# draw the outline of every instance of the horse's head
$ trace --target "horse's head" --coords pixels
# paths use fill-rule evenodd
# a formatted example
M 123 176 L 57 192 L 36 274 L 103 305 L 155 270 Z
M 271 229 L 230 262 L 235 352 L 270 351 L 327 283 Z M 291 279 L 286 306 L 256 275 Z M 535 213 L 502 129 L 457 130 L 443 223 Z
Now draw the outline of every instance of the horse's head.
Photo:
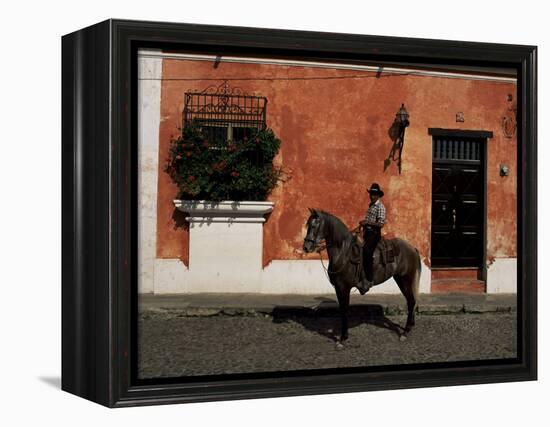
M 307 232 L 305 237 L 303 246 L 304 252 L 309 253 L 313 252 L 319 248 L 321 239 L 324 239 L 323 230 L 323 221 L 321 216 L 317 210 L 310 208 L 310 216 L 307 221 Z

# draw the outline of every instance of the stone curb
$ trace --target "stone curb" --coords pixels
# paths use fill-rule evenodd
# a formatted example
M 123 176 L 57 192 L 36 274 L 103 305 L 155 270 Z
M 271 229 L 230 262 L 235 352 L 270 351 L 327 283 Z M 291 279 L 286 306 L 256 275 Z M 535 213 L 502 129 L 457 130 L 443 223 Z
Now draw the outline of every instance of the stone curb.
M 149 307 L 143 304 L 140 308 L 140 317 L 160 316 L 172 318 L 179 317 L 200 317 L 229 316 L 266 316 L 277 317 L 279 311 L 283 310 L 298 316 L 338 315 L 338 308 L 336 303 L 322 307 L 316 306 L 291 306 L 282 308 L 275 306 L 253 307 L 210 307 L 206 306 L 200 307 Z M 448 305 L 439 304 L 419 305 L 416 314 L 423 315 L 475 314 L 492 313 L 516 313 L 516 307 L 512 305 L 484 304 L 452 304 Z M 391 304 L 382 308 L 381 314 L 390 316 L 407 314 L 407 308 L 405 304 Z M 350 315 L 352 315 L 367 304 L 358 304 L 350 307 Z

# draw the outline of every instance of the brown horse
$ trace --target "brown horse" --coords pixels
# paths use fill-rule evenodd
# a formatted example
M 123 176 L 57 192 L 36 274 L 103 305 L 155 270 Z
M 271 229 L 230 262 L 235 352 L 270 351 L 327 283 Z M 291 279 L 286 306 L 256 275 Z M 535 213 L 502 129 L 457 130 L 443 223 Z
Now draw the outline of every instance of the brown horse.
M 352 234 L 343 222 L 335 216 L 323 211 L 310 209 L 311 214 L 307 222 L 307 230 L 303 248 L 305 252 L 310 253 L 320 249 L 322 240 L 325 241 L 329 259 L 328 272 L 329 280 L 335 289 L 339 305 L 341 318 L 341 329 L 340 340 L 336 343 L 341 348 L 342 342 L 348 338 L 348 321 L 347 316 L 349 305 L 351 289 L 356 286 L 359 281 L 359 269 L 363 268 L 359 251 L 361 246 L 356 236 Z M 420 256 L 416 248 L 404 240 L 396 238 L 390 240 L 396 249 L 396 253 L 393 262 L 383 265 L 376 260 L 381 258 L 379 248 L 375 249 L 373 278 L 375 285 L 383 282 L 393 277 L 406 300 L 408 309 L 407 323 L 404 329 L 403 339 L 415 324 L 415 311 L 417 304 L 421 266 Z

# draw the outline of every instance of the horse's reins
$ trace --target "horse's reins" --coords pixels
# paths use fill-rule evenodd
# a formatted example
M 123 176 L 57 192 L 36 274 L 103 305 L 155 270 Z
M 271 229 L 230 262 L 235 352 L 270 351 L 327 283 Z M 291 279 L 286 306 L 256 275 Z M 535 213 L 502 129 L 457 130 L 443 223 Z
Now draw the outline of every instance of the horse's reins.
M 317 248 L 316 252 L 318 252 L 320 256 L 320 260 L 324 270 L 327 277 L 328 279 L 328 274 L 335 274 L 341 272 L 345 266 L 345 263 L 343 263 L 340 269 L 335 271 L 329 271 L 328 267 L 325 267 L 325 265 L 323 261 L 321 251 L 326 250 L 328 245 L 326 243 L 323 245 L 319 245 Z M 356 235 L 360 233 L 362 226 L 360 225 L 358 226 L 352 230 L 350 230 L 350 233 Z M 304 239 L 307 241 L 314 241 L 311 239 Z M 327 255 L 328 257 L 328 253 L 327 251 Z

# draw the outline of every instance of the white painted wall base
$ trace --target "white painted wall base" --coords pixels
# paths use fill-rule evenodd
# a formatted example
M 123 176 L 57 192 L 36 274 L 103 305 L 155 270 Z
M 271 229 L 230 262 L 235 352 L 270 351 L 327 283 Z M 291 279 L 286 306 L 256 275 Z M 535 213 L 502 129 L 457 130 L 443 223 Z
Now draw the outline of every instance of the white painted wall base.
M 262 223 L 195 222 L 190 224 L 190 239 L 189 268 L 192 273 L 192 278 L 187 286 L 194 292 L 219 292 L 230 288 L 232 292 L 254 292 L 254 284 L 260 281 L 262 266 Z
M 169 279 L 177 277 L 184 278 L 183 286 L 184 292 L 258 292 L 258 285 L 261 288 L 264 216 L 273 209 L 273 202 L 237 202 L 229 201 L 219 202 L 175 200 L 174 205 L 180 210 L 190 215 L 185 219 L 190 223 L 189 236 L 189 268 L 187 273 L 167 273 Z M 160 292 L 164 284 L 155 285 L 155 292 Z M 170 281 L 169 289 L 173 290 L 174 284 Z M 159 271 L 159 277 L 165 273 Z
M 419 292 L 422 293 L 430 293 L 431 291 L 431 268 L 429 267 L 422 260 L 421 265 L 421 274 L 419 288 Z
M 517 258 L 498 258 L 487 268 L 487 293 L 517 293 Z
M 221 268 L 210 262 L 205 266 L 195 269 L 195 265 L 191 258 L 189 270 L 180 259 L 157 259 L 155 263 L 155 281 L 154 292 L 158 294 L 183 293 L 199 293 L 203 292 L 218 293 L 235 293 L 240 292 L 270 294 L 323 294 L 335 292 L 334 291 L 319 260 L 274 260 L 264 269 L 260 268 L 258 274 L 243 276 L 242 261 L 233 259 L 225 266 L 231 266 L 231 271 L 222 272 Z M 371 289 L 369 294 L 399 294 L 400 290 L 394 280 L 390 279 L 386 282 Z M 420 293 L 430 293 L 431 275 L 429 268 L 422 263 L 422 272 L 420 284 Z

